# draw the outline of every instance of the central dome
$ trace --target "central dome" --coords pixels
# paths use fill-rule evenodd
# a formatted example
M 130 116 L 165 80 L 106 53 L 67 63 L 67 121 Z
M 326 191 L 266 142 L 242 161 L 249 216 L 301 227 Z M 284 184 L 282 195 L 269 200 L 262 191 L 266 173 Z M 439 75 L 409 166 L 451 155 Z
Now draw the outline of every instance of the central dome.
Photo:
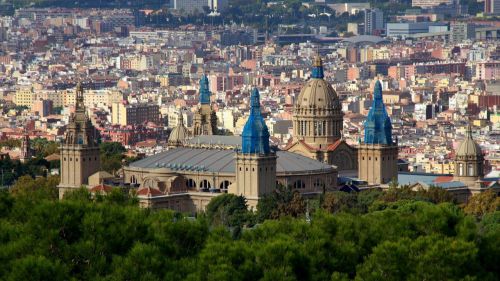
M 340 110 L 341 108 L 339 99 L 337 94 L 331 85 L 324 80 L 323 70 L 323 66 L 322 61 L 320 57 L 316 57 L 313 66 L 311 78 L 302 89 L 296 102 L 296 107 L 303 108 L 308 108 L 312 107 L 316 108 L 333 109 Z
M 321 58 L 316 57 L 313 65 L 311 78 L 302 89 L 295 103 L 293 120 L 294 134 L 295 138 L 303 140 L 314 147 L 321 148 L 336 141 L 341 138 L 341 132 L 343 125 L 343 114 L 341 110 L 341 105 L 337 94 L 333 88 L 324 78 L 323 66 Z

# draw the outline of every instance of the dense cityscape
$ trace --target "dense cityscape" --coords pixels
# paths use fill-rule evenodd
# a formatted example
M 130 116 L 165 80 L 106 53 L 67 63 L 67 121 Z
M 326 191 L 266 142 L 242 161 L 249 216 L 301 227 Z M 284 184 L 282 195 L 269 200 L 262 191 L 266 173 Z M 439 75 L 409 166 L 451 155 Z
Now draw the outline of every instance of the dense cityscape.
M 467 1 L 445 0 L 395 0 L 376 2 L 348 2 L 325 0 L 243 1 L 239 0 L 101 1 L 0 1 L 0 254 L 0 280 L 458 280 L 495 280 L 499 277 L 500 195 L 500 0 Z

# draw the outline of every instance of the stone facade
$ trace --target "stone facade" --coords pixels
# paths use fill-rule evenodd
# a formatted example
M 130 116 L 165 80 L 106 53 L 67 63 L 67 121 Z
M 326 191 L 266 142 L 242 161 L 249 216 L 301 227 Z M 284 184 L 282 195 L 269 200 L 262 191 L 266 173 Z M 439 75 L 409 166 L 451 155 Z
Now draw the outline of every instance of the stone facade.
M 59 195 L 61 199 L 67 190 L 76 189 L 88 184 L 88 177 L 100 170 L 100 154 L 98 142 L 98 133 L 92 124 L 85 112 L 85 107 L 83 103 L 83 89 L 80 83 L 77 87 L 77 97 L 75 113 L 71 115 L 69 123 L 67 126 L 64 141 L 60 148 L 61 158 L 61 180 L 59 186 Z
M 358 178 L 370 184 L 387 184 L 393 180 L 397 180 L 398 174 L 398 169 L 397 165 L 398 161 L 398 148 L 396 145 L 362 144 L 358 148 L 358 161 L 359 165 L 358 170 Z

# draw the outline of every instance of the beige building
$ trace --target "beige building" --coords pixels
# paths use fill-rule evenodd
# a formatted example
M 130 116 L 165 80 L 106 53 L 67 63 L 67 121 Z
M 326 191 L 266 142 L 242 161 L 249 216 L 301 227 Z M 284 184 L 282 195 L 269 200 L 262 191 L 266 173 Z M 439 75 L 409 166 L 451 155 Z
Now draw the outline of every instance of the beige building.
M 17 90 L 14 96 L 13 102 L 18 106 L 25 106 L 31 108 L 31 107 L 36 99 L 35 93 L 31 87 L 26 87 Z
M 202 135 L 190 140 L 181 139 L 179 133 L 172 133 L 168 143 L 182 143 L 183 145 L 135 162 L 124 168 L 124 178 L 126 183 L 139 185 L 138 196 L 141 206 L 156 208 L 169 208 L 184 212 L 195 212 L 204 210 L 212 198 L 222 193 L 228 193 L 246 196 L 249 207 L 255 209 L 258 202 L 263 196 L 275 190 L 277 184 L 287 186 L 308 196 L 317 195 L 327 190 L 332 190 L 336 189 L 337 173 L 335 167 L 294 153 L 283 151 L 272 151 L 269 146 L 269 132 L 260 113 L 260 102 L 258 90 L 252 91 L 251 104 L 251 111 L 241 137 L 229 136 Z M 174 130 L 186 133 L 180 123 Z
M 112 123 L 124 126 L 131 125 L 136 125 L 141 124 L 147 122 L 152 122 L 158 124 L 159 120 L 159 107 L 157 104 L 149 103 L 127 104 L 123 102 L 112 103 Z
M 296 101 L 294 106 L 293 123 L 293 137 L 290 143 L 286 146 L 284 150 L 300 154 L 322 162 L 337 166 L 339 170 L 357 170 L 357 161 L 356 150 L 350 146 L 342 139 L 343 123 L 343 114 L 338 96 L 332 86 L 324 80 L 323 67 L 321 59 L 317 57 L 314 63 L 311 78 L 303 88 Z
M 88 184 L 88 177 L 100 170 L 100 161 L 99 146 L 97 142 L 98 138 L 98 133 L 92 124 L 85 112 L 85 108 L 83 100 L 83 88 L 79 83 L 76 90 L 77 96 L 75 113 L 71 115 L 69 123 L 67 126 L 64 141 L 60 148 L 61 158 L 61 178 L 59 186 L 59 195 L 61 199 L 67 190 L 77 189 Z

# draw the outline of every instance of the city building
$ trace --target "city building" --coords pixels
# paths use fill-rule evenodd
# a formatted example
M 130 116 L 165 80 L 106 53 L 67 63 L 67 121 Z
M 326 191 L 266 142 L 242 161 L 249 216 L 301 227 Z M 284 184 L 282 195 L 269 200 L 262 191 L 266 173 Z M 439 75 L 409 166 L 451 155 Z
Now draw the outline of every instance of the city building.
M 221 11 L 225 9 L 229 6 L 229 0 L 208 0 L 208 6 L 211 11 Z
M 494 15 L 500 15 L 500 0 L 485 0 L 484 3 L 484 12 L 485 14 Z
M 399 23 L 386 23 L 386 35 L 389 37 L 403 37 L 416 34 L 425 33 L 437 33 L 439 32 L 448 31 L 448 26 L 444 24 L 440 23 L 428 22 L 403 22 Z
M 364 142 L 358 146 L 358 178 L 370 184 L 386 184 L 398 178 L 398 143 L 393 141 L 392 134 L 392 126 L 390 118 L 387 113 L 383 100 L 382 93 L 382 86 L 379 80 L 377 80 L 373 95 L 373 103 L 365 122 L 364 127 Z
M 208 7 L 209 5 L 207 0 L 173 0 L 173 8 L 179 12 L 180 13 L 188 14 L 192 14 L 203 13 L 204 11 L 203 7 Z
M 474 23 L 462 22 L 452 22 L 451 24 L 450 22 L 451 41 L 455 43 L 461 43 L 467 40 L 475 39 L 475 25 Z
M 452 4 L 456 1 L 454 0 L 412 0 L 412 7 L 430 8 L 433 7 L 438 6 L 442 4 Z
M 367 35 L 379 35 L 383 32 L 384 28 L 384 14 L 382 10 L 378 9 L 367 9 L 366 11 L 365 9 L 364 26 L 365 30 L 364 34 Z
M 71 190 L 77 189 L 88 184 L 88 180 L 90 176 L 99 171 L 100 167 L 100 152 L 98 142 L 98 134 L 86 113 L 83 98 L 84 93 L 83 88 L 79 82 L 76 88 L 77 95 L 75 112 L 71 115 L 69 123 L 66 128 L 66 131 L 63 143 L 60 148 L 61 173 L 59 188 L 59 197 L 63 198 L 65 192 Z
M 159 119 L 159 108 L 158 104 L 150 103 L 137 103 L 131 104 L 124 101 L 123 102 L 113 103 L 112 106 L 112 124 L 123 125 L 121 126 L 133 125 L 137 125 L 142 124 L 148 122 L 152 122 L 158 125 Z

